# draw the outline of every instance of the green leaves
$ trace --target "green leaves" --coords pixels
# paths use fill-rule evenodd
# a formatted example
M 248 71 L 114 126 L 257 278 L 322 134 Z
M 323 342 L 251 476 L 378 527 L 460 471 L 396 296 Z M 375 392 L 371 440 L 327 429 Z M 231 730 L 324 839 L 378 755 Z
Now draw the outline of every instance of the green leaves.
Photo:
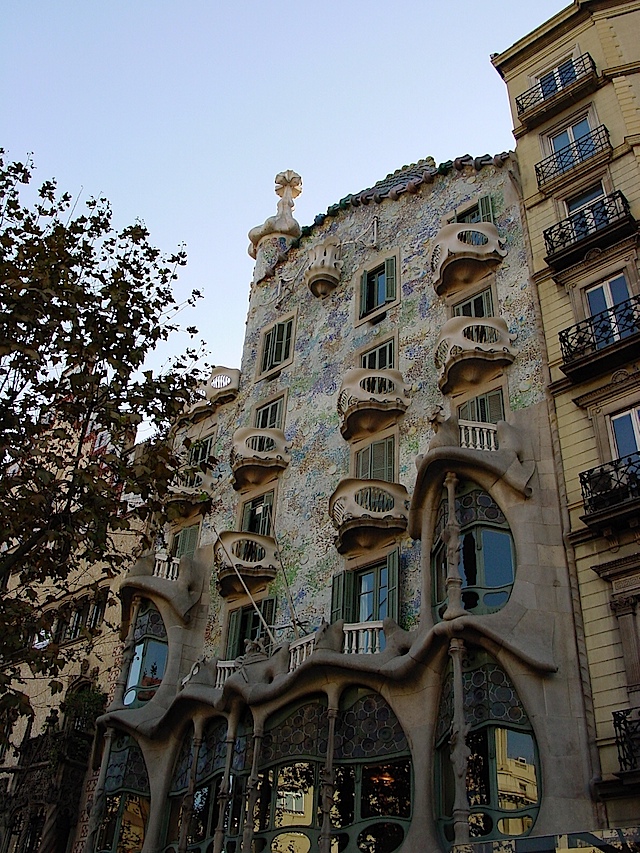
M 148 354 L 176 328 L 171 321 L 180 308 L 170 287 L 187 258 L 182 248 L 166 257 L 152 243 L 142 220 L 118 231 L 112 225 L 112 210 L 106 198 L 92 199 L 76 213 L 70 194 L 59 193 L 55 180 L 43 182 L 34 205 L 23 205 L 21 192 L 31 179 L 31 163 L 8 163 L 0 152 L 0 581 L 6 589 L 0 601 L 0 660 L 9 678 L 0 682 L 0 719 L 6 702 L 20 703 L 11 679 L 19 677 L 21 660 L 35 672 L 55 676 L 63 659 L 54 644 L 36 651 L 31 640 L 42 627 L 41 605 L 47 590 L 63 596 L 69 581 L 96 563 L 109 578 L 119 571 L 126 558 L 113 531 L 129 530 L 131 513 L 162 512 L 162 498 L 179 465 L 165 439 L 172 421 L 190 401 L 203 375 L 179 358 L 160 376 L 143 367 Z M 143 421 L 152 427 L 155 437 L 141 453 L 132 453 L 136 426 Z M 143 507 L 126 511 L 120 496 L 127 493 L 142 496 Z M 195 292 L 187 299 L 190 305 L 201 295 Z

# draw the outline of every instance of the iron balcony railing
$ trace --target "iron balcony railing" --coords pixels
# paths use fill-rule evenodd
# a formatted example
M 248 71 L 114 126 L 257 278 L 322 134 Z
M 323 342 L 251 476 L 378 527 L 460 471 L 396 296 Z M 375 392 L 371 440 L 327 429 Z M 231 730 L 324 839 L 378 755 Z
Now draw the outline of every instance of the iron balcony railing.
M 604 229 L 619 222 L 621 223 L 630 217 L 630 207 L 628 201 L 619 190 L 610 195 L 602 197 L 582 208 L 543 232 L 545 242 L 548 255 L 552 256 L 574 245 Z
M 623 339 L 636 334 L 640 332 L 640 296 L 635 296 L 591 317 L 559 333 L 562 356 L 565 364 L 595 353 Z
M 585 510 L 587 514 L 620 507 L 627 502 L 640 497 L 640 452 L 636 452 L 613 461 L 596 467 L 580 474 L 580 481 Z
M 572 143 L 556 151 L 548 157 L 536 164 L 535 169 L 538 186 L 540 187 L 557 177 L 571 170 L 576 166 L 602 152 L 611 149 L 611 145 L 608 130 L 604 125 L 600 125 Z
M 613 721 L 620 768 L 622 771 L 635 770 L 640 766 L 640 717 L 635 709 L 624 709 L 613 712 Z
M 595 62 L 589 54 L 585 53 L 579 57 L 564 62 L 552 72 L 545 74 L 537 84 L 516 98 L 516 105 L 518 117 L 547 100 L 569 86 L 577 80 L 596 72 Z

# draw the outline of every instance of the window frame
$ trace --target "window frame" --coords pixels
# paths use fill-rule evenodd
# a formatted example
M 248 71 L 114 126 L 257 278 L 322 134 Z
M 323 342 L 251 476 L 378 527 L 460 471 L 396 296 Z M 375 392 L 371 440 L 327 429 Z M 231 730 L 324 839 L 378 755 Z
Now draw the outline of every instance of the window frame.
M 463 205 L 457 206 L 446 219 L 445 224 L 458 223 L 478 224 L 484 222 L 489 222 L 495 224 L 496 213 L 492 193 L 484 193 L 467 200 Z M 479 219 L 470 219 L 476 209 L 478 212 Z
M 397 333 L 387 337 L 380 342 L 374 345 L 369 344 L 356 350 L 357 368 L 379 371 L 384 370 L 398 369 L 398 339 Z M 380 351 L 385 348 L 391 348 L 392 360 L 391 365 L 383 368 L 378 367 L 372 368 L 364 364 L 364 360 L 371 355 Z
M 239 504 L 238 512 L 237 531 L 257 535 L 271 536 L 274 527 L 275 509 L 277 502 L 277 492 L 275 484 L 272 482 L 260 492 L 256 492 L 250 495 L 246 495 L 244 500 Z M 244 527 L 245 508 L 249 505 L 262 499 L 263 501 L 267 495 L 271 495 L 269 529 L 269 533 L 257 533 Z
M 245 653 L 244 644 L 245 640 L 254 640 L 261 639 L 267 636 L 262 623 L 259 619 L 252 604 L 244 603 L 227 610 L 224 640 L 225 660 L 233 660 Z M 268 625 L 274 625 L 277 602 L 276 595 L 267 595 L 255 601 Z M 252 618 L 248 626 L 248 630 L 242 633 L 243 616 L 251 615 Z M 237 653 L 232 653 L 235 647 Z
M 581 56 L 584 51 L 581 52 L 578 44 L 575 44 L 569 53 L 565 50 L 551 63 L 547 60 L 544 65 L 538 70 L 529 74 L 529 87 L 533 87 L 539 85 L 542 87 L 541 78 L 557 71 L 564 64 L 569 61 L 573 62 Z M 543 98 L 544 103 L 568 86 L 564 86 L 563 88 L 554 90 L 554 93 Z
M 343 619 L 348 624 L 355 624 L 361 621 L 358 617 L 360 597 L 357 590 L 357 579 L 372 570 L 387 569 L 387 612 L 385 616 L 398 622 L 400 614 L 400 551 L 396 545 L 388 553 L 373 561 L 368 558 L 368 562 L 363 565 L 346 568 L 332 576 L 330 615 L 330 623 Z M 374 590 L 374 594 L 379 591 L 379 585 Z M 378 601 L 375 608 L 379 609 L 380 602 Z M 380 621 L 379 619 L 365 621 Z
M 260 337 L 259 352 L 256 367 L 256 381 L 277 376 L 283 368 L 292 363 L 294 355 L 295 345 L 296 316 L 295 312 L 275 320 L 263 329 Z M 279 361 L 274 361 L 275 350 L 277 346 L 277 337 L 272 339 L 274 343 L 270 342 L 270 337 L 278 328 L 290 326 L 289 336 L 283 340 L 284 353 Z M 268 351 L 271 347 L 274 351 L 267 360 Z
M 640 295 L 640 276 L 635 261 L 635 248 L 630 249 L 627 245 L 603 266 L 601 257 L 596 258 L 587 269 L 581 268 L 580 274 L 573 273 L 560 279 L 569 298 L 576 324 L 592 317 L 590 310 L 587 295 L 587 291 L 604 281 L 613 279 L 619 275 L 624 274 L 629 291 L 629 298 Z
M 283 431 L 286 420 L 287 391 L 285 391 L 271 396 L 254 404 L 251 414 L 251 424 L 257 429 L 265 429 L 269 428 Z M 260 413 L 272 407 L 276 403 L 280 403 L 280 416 L 278 425 L 271 427 L 264 427 L 259 424 Z
M 179 558 L 186 556 L 193 558 L 197 549 L 198 551 L 200 536 L 200 522 L 196 522 L 192 524 L 186 524 L 182 527 L 173 533 L 170 551 L 172 557 Z M 184 538 L 188 540 L 189 536 L 193 537 L 195 541 L 193 549 L 187 548 L 183 551 L 182 539 Z
M 476 423 L 497 424 L 497 420 L 490 420 L 485 421 L 481 420 L 476 420 L 462 416 L 460 413 L 461 408 L 473 402 L 486 398 L 486 405 L 490 411 L 491 405 L 488 397 L 499 392 L 501 399 L 502 416 L 499 420 L 506 420 L 507 410 L 505 403 L 505 397 L 508 403 L 508 394 L 505 393 L 505 389 L 503 385 L 499 385 L 494 388 L 489 389 L 483 393 L 471 396 L 457 404 L 456 413 L 459 420 L 464 420 Z
M 461 316 L 480 317 L 496 317 L 496 308 L 497 302 L 495 298 L 494 287 L 483 279 L 482 284 L 483 286 L 467 294 L 464 299 L 451 304 L 451 317 Z M 467 304 L 472 304 L 480 297 L 484 297 L 486 293 L 488 297 L 487 300 L 491 309 L 491 313 L 479 315 L 474 313 L 469 315 L 458 313 L 456 310 Z M 454 295 L 459 296 L 459 291 Z
M 400 304 L 401 292 L 400 270 L 401 270 L 399 250 L 379 254 L 368 261 L 366 265 L 359 268 L 354 277 L 356 290 L 354 327 L 360 326 L 365 323 L 373 323 L 381 321 L 389 310 Z M 365 311 L 366 305 L 362 306 L 368 276 L 380 270 L 383 266 L 385 270 L 385 301 L 378 303 L 370 309 Z M 388 274 L 393 268 L 393 276 Z

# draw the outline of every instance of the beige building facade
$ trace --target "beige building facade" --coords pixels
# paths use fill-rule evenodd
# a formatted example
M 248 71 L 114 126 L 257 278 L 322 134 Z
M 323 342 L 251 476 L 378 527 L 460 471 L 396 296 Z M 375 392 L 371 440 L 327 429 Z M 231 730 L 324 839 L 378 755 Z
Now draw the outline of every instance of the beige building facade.
M 638 820 L 638 718 L 640 671 L 637 612 L 640 583 L 639 521 L 640 419 L 640 299 L 636 221 L 640 213 L 640 5 L 633 2 L 576 2 L 493 61 L 508 87 L 516 138 L 533 276 L 537 288 L 548 355 L 549 389 L 555 408 L 554 439 L 563 508 L 563 525 L 572 582 L 579 596 L 583 627 L 578 626 L 582 665 L 587 667 L 593 706 L 590 736 L 597 747 L 597 773 L 592 787 L 610 825 L 627 825 Z

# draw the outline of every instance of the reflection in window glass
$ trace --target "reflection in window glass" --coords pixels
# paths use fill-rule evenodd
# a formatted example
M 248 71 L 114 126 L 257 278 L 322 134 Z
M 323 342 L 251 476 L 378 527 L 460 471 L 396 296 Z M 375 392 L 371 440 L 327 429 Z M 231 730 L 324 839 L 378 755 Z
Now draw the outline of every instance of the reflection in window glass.
M 279 768 L 277 782 L 277 797 L 274 823 L 276 827 L 299 825 L 311 825 L 314 813 L 315 767 L 309 762 L 300 762 Z
M 368 765 L 363 768 L 362 781 L 362 799 L 361 812 L 363 817 L 386 816 L 410 817 L 411 774 L 409 761 L 404 762 L 375 765 Z

